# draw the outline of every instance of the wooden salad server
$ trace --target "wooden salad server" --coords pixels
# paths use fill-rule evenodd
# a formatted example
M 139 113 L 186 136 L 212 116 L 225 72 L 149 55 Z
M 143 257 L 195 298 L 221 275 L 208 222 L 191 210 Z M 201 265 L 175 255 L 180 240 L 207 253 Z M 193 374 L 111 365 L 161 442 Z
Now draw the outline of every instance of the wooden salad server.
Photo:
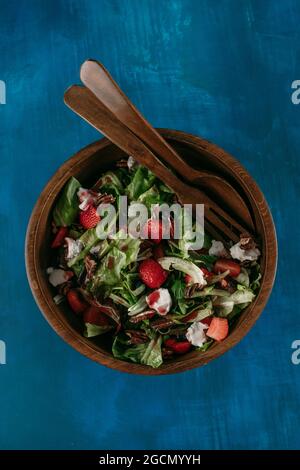
M 253 221 L 247 205 L 238 192 L 225 180 L 221 177 L 207 171 L 195 169 L 190 166 L 144 117 L 124 93 L 105 68 L 100 62 L 93 60 L 87 60 L 81 65 L 80 76 L 81 80 L 112 113 L 137 136 L 162 160 L 166 163 L 188 182 L 214 194 L 217 200 L 232 211 L 251 231 L 254 231 Z
M 102 102 L 98 100 L 94 94 L 87 88 L 73 84 L 65 93 L 64 98 L 65 104 L 94 127 L 101 132 L 110 140 L 120 148 L 150 170 L 177 194 L 179 201 L 183 204 L 205 204 L 205 215 L 207 228 L 211 235 L 220 239 L 231 240 L 235 242 L 239 240 L 241 234 L 247 230 L 236 221 L 218 205 L 214 202 L 200 190 L 194 187 L 188 185 L 175 176 L 152 152 L 147 146 L 108 110 Z

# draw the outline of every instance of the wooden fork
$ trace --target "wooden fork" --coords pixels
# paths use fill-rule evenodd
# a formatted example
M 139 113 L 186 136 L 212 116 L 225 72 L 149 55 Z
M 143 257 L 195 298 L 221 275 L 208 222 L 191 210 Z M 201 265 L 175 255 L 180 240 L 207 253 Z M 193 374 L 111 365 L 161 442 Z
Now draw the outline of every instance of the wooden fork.
M 100 62 L 93 60 L 87 60 L 81 65 L 80 76 L 81 80 L 110 111 L 151 149 L 153 153 L 175 170 L 187 182 L 200 187 L 205 192 L 209 192 L 213 194 L 213 200 L 220 200 L 225 207 L 229 208 L 231 213 L 235 214 L 242 223 L 252 231 L 254 231 L 253 221 L 248 208 L 245 202 L 238 192 L 223 178 L 210 172 L 196 169 L 190 166 L 144 117 L 124 93 L 106 69 Z
M 182 204 L 192 204 L 201 203 L 205 205 L 205 217 L 208 222 L 209 231 L 215 238 L 237 242 L 241 234 L 248 231 L 236 221 L 218 205 L 213 201 L 202 191 L 192 186 L 186 184 L 174 175 L 142 141 L 129 129 L 120 121 L 116 117 L 89 89 L 76 85 L 72 85 L 65 93 L 64 98 L 65 104 L 103 134 L 125 152 L 151 171 L 176 193 L 179 200 Z

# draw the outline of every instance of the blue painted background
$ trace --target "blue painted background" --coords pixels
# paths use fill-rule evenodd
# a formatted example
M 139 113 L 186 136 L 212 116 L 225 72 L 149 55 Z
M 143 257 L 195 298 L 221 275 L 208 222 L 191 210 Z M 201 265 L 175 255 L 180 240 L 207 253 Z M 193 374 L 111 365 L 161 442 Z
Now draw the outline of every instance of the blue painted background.
M 218 0 L 43 0 L 0 0 L 0 79 L 7 83 L 7 105 L 0 105 L 0 255 L 0 338 L 7 343 L 7 364 L 0 367 L 0 447 L 6 449 L 20 448 L 117 449 L 181 449 L 300 448 L 299 419 L 300 367 L 291 363 L 291 342 L 300 338 L 299 289 L 299 187 L 300 107 L 291 103 L 291 81 L 300 79 L 299 0 Z M 206 367 L 179 375 L 149 378 L 122 374 L 93 363 L 70 348 L 48 326 L 35 304 L 26 280 L 23 256 L 24 236 L 30 212 L 43 186 L 62 162 L 80 148 L 97 139 L 97 134 L 64 106 L 62 98 L 65 87 L 79 80 L 79 65 L 89 56 L 102 61 L 128 94 L 154 125 L 189 131 L 212 140 L 236 156 L 257 180 L 265 194 L 272 210 L 277 228 L 280 253 L 277 281 L 270 301 L 262 317 L 244 340 L 227 354 Z

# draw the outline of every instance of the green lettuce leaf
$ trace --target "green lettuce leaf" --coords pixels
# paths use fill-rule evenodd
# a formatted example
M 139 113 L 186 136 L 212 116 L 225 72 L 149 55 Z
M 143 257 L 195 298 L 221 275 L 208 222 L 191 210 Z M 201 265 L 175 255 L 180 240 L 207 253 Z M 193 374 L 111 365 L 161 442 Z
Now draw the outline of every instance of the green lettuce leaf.
M 213 286 L 215 285 L 211 285 L 207 287 L 204 288 L 204 289 L 197 291 L 197 289 L 191 297 L 193 299 L 200 297 L 212 296 L 223 297 L 229 297 L 230 295 L 231 294 L 227 291 L 223 289 L 217 289 Z
M 230 321 L 232 324 L 232 320 L 234 320 L 236 316 L 238 316 L 241 312 L 243 310 L 250 304 L 248 303 L 244 303 L 246 304 L 242 304 L 234 305 L 233 309 L 227 316 L 227 317 Z
M 159 185 L 155 184 L 140 195 L 137 200 L 138 203 L 142 203 L 150 210 L 152 205 L 160 205 L 164 203 L 172 202 L 174 195 L 175 194 L 164 185 Z
M 141 363 L 143 357 L 146 352 L 149 342 L 141 344 L 135 345 L 129 345 L 127 336 L 123 333 L 119 333 L 115 338 L 112 347 L 112 352 L 114 357 L 118 359 L 123 360 L 130 361 L 136 363 Z
M 180 309 L 180 314 L 186 315 L 184 314 L 186 314 L 188 309 L 188 305 L 185 299 L 181 298 L 179 298 L 177 304 L 178 302 L 179 311 Z
M 79 229 L 78 226 L 74 225 L 72 225 L 69 230 L 68 235 L 71 238 L 75 240 L 77 240 L 83 234 L 84 230 L 85 229 Z
M 209 278 L 208 284 L 211 285 L 216 283 L 227 277 L 230 272 L 231 271 L 227 270 L 222 273 L 214 275 Z
M 139 250 L 141 244 L 141 240 L 133 237 L 129 235 L 124 239 L 120 238 L 122 233 L 120 230 L 114 237 L 112 242 L 115 247 L 126 255 L 126 262 L 125 266 L 126 266 L 136 261 L 138 256 Z
M 218 314 L 221 316 L 226 316 L 230 314 L 233 310 L 234 306 L 234 303 L 230 298 L 226 297 L 218 297 L 214 302 L 214 307 L 217 307 Z
M 94 276 L 97 286 L 104 284 L 110 286 L 115 285 L 119 283 L 122 268 L 126 266 L 126 254 L 119 250 L 114 246 L 109 252 L 102 260 L 101 263 Z
M 143 293 L 144 292 L 146 288 L 145 284 L 141 284 L 133 290 L 131 291 L 133 295 L 137 297 Z
M 85 268 L 83 260 L 79 260 L 74 264 L 72 265 L 72 269 L 78 279 L 83 272 Z
M 96 254 L 98 259 L 100 260 L 103 256 L 107 254 L 112 247 L 113 246 L 109 243 L 108 239 L 105 239 L 100 241 L 91 247 L 97 249 Z M 97 234 L 97 229 L 96 231 L 96 236 Z
M 141 363 L 152 367 L 153 368 L 157 368 L 163 363 L 161 347 L 162 343 L 162 336 L 158 335 L 157 335 L 149 342 L 146 350 L 141 358 Z
M 130 305 L 136 301 L 130 289 L 126 284 L 126 277 L 121 281 L 121 271 L 130 264 L 135 262 L 137 258 L 141 241 L 130 236 L 124 239 L 120 239 L 122 233 L 118 232 L 113 239 L 109 243 L 106 239 L 102 243 L 105 248 L 105 255 L 102 259 L 92 281 L 91 290 L 95 292 L 102 285 L 117 287 L 118 292 L 112 292 L 113 296 L 115 295 L 123 297 L 123 305 L 128 304 Z M 122 303 L 122 299 L 119 298 L 119 303 Z
M 88 337 L 93 337 L 101 335 L 106 333 L 112 329 L 112 326 L 106 325 L 108 326 L 101 326 L 89 323 L 85 323 L 85 325 L 84 336 L 90 338 Z
M 246 287 L 249 287 L 250 283 L 249 276 L 247 269 L 246 269 L 242 267 L 240 273 L 235 279 L 238 283 Z
M 197 347 L 196 350 L 199 351 L 203 352 L 207 351 L 214 341 L 215 340 L 211 339 L 207 341 L 200 347 Z
M 69 260 L 68 265 L 70 267 L 72 267 L 85 258 L 85 257 L 89 252 L 92 247 L 99 241 L 95 228 L 93 228 L 86 231 L 80 236 L 78 240 L 82 243 L 83 247 L 83 248 L 78 255 Z
M 161 203 L 161 197 L 159 192 L 156 186 L 154 184 L 153 186 L 143 193 L 138 197 L 137 202 L 144 204 L 150 211 L 152 205 Z
M 129 196 L 130 200 L 135 201 L 139 198 L 139 196 L 147 191 L 153 184 L 155 179 L 155 175 L 146 168 L 142 166 L 138 166 L 130 183 L 126 188 L 126 192 Z
M 123 186 L 120 180 L 115 172 L 109 171 L 108 171 L 98 180 L 95 186 L 100 189 L 101 189 L 101 192 L 107 192 L 112 193 L 116 196 L 123 193 L 124 191 Z
M 138 299 L 136 303 L 131 306 L 128 310 L 128 315 L 131 316 L 135 315 L 142 312 L 149 307 L 146 301 L 146 295 L 144 295 Z
M 53 216 L 54 221 L 57 226 L 68 226 L 72 224 L 75 220 L 79 211 L 78 202 L 77 192 L 81 185 L 77 179 L 72 177 L 65 186 L 58 200 L 54 209 Z
M 252 290 L 248 288 L 241 285 L 237 285 L 237 289 L 230 297 L 230 298 L 234 303 L 235 305 L 244 303 L 248 303 L 252 302 L 255 297 L 255 295 Z
M 257 292 L 259 290 L 260 286 L 260 281 L 262 277 L 260 270 L 260 266 L 258 263 L 254 263 L 254 265 L 252 266 L 250 278 L 250 288 L 255 292 Z
M 180 299 L 184 298 L 184 295 L 186 287 L 186 283 L 181 279 L 175 279 L 172 284 L 170 289 L 171 291 L 172 296 L 173 294 L 174 299 Z
M 183 316 L 174 315 L 172 318 L 176 323 L 192 323 L 196 321 L 200 321 L 209 316 L 213 314 L 212 303 L 210 300 L 198 307 L 193 309 L 192 311 L 187 314 Z
M 156 184 L 158 187 L 160 193 L 165 193 L 165 197 L 164 195 L 165 198 L 167 194 L 168 195 L 172 198 L 170 199 L 173 200 L 174 192 L 174 191 L 167 186 L 165 184 L 158 180 L 158 182 Z
M 173 269 L 178 270 L 190 275 L 193 283 L 198 283 L 202 285 L 206 284 L 203 273 L 200 268 L 190 261 L 184 260 L 180 258 L 174 257 L 163 257 L 158 260 L 159 264 L 163 267 L 163 269 L 169 270 Z
M 121 274 L 121 280 L 120 285 L 114 287 L 112 294 L 117 296 L 123 300 L 119 300 L 119 304 L 123 302 L 124 307 L 126 302 L 127 308 L 131 308 L 135 305 L 137 301 L 139 296 L 145 292 L 146 286 L 140 282 L 138 273 L 129 273 L 124 270 Z
M 130 303 L 122 296 L 116 294 L 112 292 L 109 294 L 109 298 L 113 300 L 114 302 L 123 306 L 127 308 L 131 307 L 130 306 Z
M 204 264 L 206 268 L 210 271 L 212 271 L 213 267 L 214 264 L 217 259 L 217 257 L 212 255 L 200 254 L 193 252 L 191 256 L 194 260 L 196 262 L 200 262 Z
M 222 316 L 226 316 L 230 314 L 233 310 L 235 306 L 240 304 L 244 305 L 244 308 L 252 302 L 255 297 L 255 295 L 252 290 L 239 284 L 236 291 L 232 294 L 226 297 L 217 297 L 213 302 L 214 307 L 217 307 L 218 313 Z

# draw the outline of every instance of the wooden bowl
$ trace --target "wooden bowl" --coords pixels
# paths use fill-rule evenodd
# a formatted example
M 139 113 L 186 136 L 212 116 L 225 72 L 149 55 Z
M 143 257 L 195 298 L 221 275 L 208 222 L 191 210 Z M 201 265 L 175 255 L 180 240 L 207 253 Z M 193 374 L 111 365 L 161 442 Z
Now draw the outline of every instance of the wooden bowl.
M 53 300 L 55 293 L 47 278 L 46 270 L 50 263 L 51 213 L 60 191 L 71 176 L 77 177 L 83 186 L 88 187 L 96 180 L 100 173 L 111 167 L 113 163 L 124 156 L 123 152 L 106 139 L 102 139 L 81 150 L 63 164 L 47 184 L 36 203 L 29 222 L 26 240 L 26 268 L 31 289 L 36 301 L 45 317 L 56 332 L 68 343 L 78 351 L 96 362 L 118 370 L 137 374 L 158 375 L 179 372 L 201 366 L 218 357 L 239 342 L 247 333 L 261 314 L 271 292 L 275 276 L 277 260 L 277 246 L 275 229 L 270 211 L 262 193 L 255 182 L 239 162 L 223 150 L 207 141 L 184 132 L 163 129 L 159 131 L 191 165 L 200 169 L 206 169 L 225 177 L 239 191 L 252 213 L 261 240 L 262 256 L 261 262 L 262 276 L 261 288 L 254 302 L 243 312 L 230 336 L 222 342 L 216 343 L 205 353 L 194 351 L 165 363 L 158 369 L 122 361 L 114 358 L 110 350 L 110 340 L 108 335 L 93 340 L 82 337 L 82 325 L 79 319 L 71 312 L 66 303 L 56 305 Z

